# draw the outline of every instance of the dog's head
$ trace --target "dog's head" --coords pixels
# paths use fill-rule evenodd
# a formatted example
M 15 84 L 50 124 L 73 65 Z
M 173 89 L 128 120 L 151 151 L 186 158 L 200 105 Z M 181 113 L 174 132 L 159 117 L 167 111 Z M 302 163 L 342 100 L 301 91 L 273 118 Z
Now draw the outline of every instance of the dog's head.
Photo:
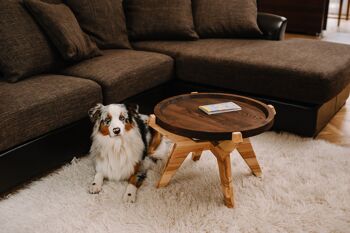
M 118 136 L 122 136 L 126 132 L 130 130 L 134 127 L 134 119 L 139 116 L 138 107 L 137 105 L 127 104 L 113 104 L 105 106 L 101 104 L 97 104 L 96 106 L 90 109 L 88 113 L 91 120 L 95 125 L 95 129 L 99 131 L 102 135 L 107 136 L 113 137 Z

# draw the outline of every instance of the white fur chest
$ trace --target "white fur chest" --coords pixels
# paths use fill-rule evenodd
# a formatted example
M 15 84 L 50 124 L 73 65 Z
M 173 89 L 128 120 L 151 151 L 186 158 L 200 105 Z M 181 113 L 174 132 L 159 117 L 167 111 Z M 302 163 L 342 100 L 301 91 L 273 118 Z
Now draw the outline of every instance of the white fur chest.
M 102 173 L 104 177 L 111 180 L 125 180 L 129 178 L 134 172 L 134 167 L 137 163 L 141 161 L 144 149 L 144 145 L 139 132 L 137 129 L 132 129 L 124 134 L 123 136 L 118 137 L 114 137 L 104 136 L 98 133 L 93 136 L 93 143 L 90 152 L 91 155 L 95 156 L 95 166 L 96 172 Z

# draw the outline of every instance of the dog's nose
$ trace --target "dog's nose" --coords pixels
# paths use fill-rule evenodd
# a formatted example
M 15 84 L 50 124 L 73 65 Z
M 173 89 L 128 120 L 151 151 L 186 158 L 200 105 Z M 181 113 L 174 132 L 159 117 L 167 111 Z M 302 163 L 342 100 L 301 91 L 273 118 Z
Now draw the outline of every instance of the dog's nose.
M 113 133 L 117 135 L 119 134 L 121 130 L 120 129 L 119 127 L 115 127 L 117 128 L 113 128 Z

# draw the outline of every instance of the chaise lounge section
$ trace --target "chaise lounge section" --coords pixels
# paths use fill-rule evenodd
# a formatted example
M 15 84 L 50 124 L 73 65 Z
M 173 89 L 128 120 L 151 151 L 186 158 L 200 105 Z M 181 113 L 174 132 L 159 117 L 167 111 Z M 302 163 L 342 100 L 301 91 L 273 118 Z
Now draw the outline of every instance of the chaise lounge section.
M 276 116 L 275 129 L 285 130 L 305 136 L 315 136 L 324 126 L 335 113 L 345 102 L 346 93 L 350 92 L 347 86 L 350 81 L 350 47 L 346 45 L 301 39 L 288 40 L 284 41 L 258 40 L 224 39 L 204 39 L 192 42 L 166 41 L 146 41 L 132 43 L 135 49 L 163 53 L 173 57 L 176 64 L 176 78 L 189 83 L 216 88 L 235 93 L 240 93 L 262 99 L 266 102 L 276 105 L 277 112 L 283 116 Z M 303 112 L 298 113 L 297 110 L 303 108 L 309 109 L 310 114 L 314 114 L 314 118 L 307 118 Z M 326 117 L 320 116 L 319 109 L 326 105 L 330 114 Z M 330 107 L 328 103 L 339 95 L 338 100 Z M 282 120 L 290 119 L 291 122 L 283 123 Z M 296 111 L 292 111 L 295 104 Z M 293 123 L 297 121 L 299 126 Z

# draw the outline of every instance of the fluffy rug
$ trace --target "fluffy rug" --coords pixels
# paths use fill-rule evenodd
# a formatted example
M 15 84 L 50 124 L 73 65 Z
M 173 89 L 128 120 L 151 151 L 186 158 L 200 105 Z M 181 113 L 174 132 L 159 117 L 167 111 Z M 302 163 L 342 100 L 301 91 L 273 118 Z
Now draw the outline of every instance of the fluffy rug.
M 187 159 L 168 187 L 160 189 L 154 188 L 160 173 L 150 170 L 148 181 L 140 188 L 136 204 L 123 204 L 122 196 L 127 183 L 108 182 L 104 185 L 102 193 L 95 195 L 88 194 L 87 189 L 93 177 L 93 169 L 90 157 L 75 161 L 56 172 L 32 184 L 27 188 L 0 201 L 0 232 L 12 233 L 33 232 L 40 233 L 59 232 L 90 233 L 127 232 L 262 232 L 349 232 L 350 226 L 350 148 L 339 147 L 320 140 L 305 139 L 287 134 L 278 134 L 269 132 L 252 139 L 259 160 L 263 170 L 263 178 L 257 178 L 251 175 L 244 162 L 235 151 L 232 155 L 232 165 L 235 193 L 236 209 L 227 209 L 223 203 L 216 161 L 211 152 L 206 152 L 198 162 Z

